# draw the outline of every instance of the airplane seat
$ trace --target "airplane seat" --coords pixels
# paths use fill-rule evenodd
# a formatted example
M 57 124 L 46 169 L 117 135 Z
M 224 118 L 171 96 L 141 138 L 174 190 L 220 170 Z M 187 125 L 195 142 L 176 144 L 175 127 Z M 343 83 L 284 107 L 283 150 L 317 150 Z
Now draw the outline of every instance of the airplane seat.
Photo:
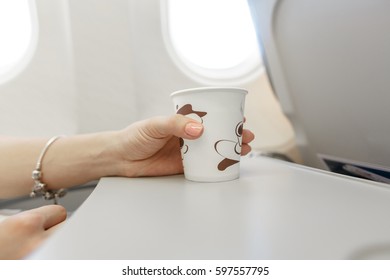
M 364 0 L 320 0 L 316 1 L 306 0 L 285 1 L 281 0 L 248 0 L 261 51 L 271 85 L 285 114 L 292 124 L 296 137 L 296 142 L 304 164 L 308 166 L 329 170 L 343 174 L 389 183 L 390 179 L 390 130 L 387 124 L 390 119 L 390 75 L 390 18 L 388 14 L 390 2 L 377 0 L 368 1 Z

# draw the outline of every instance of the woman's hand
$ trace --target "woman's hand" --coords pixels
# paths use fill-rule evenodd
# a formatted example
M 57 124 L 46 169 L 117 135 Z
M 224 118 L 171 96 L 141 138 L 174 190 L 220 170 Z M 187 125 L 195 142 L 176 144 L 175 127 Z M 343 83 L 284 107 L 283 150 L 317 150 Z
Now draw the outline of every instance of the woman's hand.
M 57 205 L 49 205 L 31 210 L 25 211 L 10 217 L 1 222 L 0 223 L 0 259 L 20 259 L 25 257 L 40 245 L 55 229 L 58 225 L 66 219 L 66 211 L 64 207 Z
M 64 137 L 55 142 L 47 151 L 44 158 L 42 168 L 44 174 L 42 180 L 49 188 L 55 190 L 79 185 L 108 176 L 124 176 L 129 177 L 169 175 L 183 173 L 183 169 L 180 151 L 179 138 L 194 139 L 201 137 L 203 130 L 202 124 L 194 120 L 179 114 L 166 117 L 156 117 L 137 122 L 120 131 L 110 131 Z M 0 181 L 0 186 L 14 186 L 12 187 L 0 187 L 0 197 L 5 198 L 28 194 L 31 190 L 33 184 L 31 173 L 35 166 L 38 157 L 48 139 L 41 138 L 37 139 L 13 139 L 0 137 L 0 170 L 2 170 Z M 249 144 L 255 137 L 251 131 L 244 129 L 242 133 L 242 139 L 241 154 L 245 155 L 250 152 L 251 148 Z
M 182 173 L 183 169 L 180 151 L 179 138 L 190 139 L 195 139 L 201 137 L 203 130 L 202 124 L 185 116 L 177 114 L 169 117 L 157 117 L 144 120 L 133 124 L 121 132 L 121 137 L 122 141 L 116 152 L 123 160 L 123 169 L 120 175 L 130 177 L 168 175 Z M 248 154 L 251 149 L 249 143 L 254 139 L 254 135 L 251 131 L 244 129 L 242 137 L 242 155 Z

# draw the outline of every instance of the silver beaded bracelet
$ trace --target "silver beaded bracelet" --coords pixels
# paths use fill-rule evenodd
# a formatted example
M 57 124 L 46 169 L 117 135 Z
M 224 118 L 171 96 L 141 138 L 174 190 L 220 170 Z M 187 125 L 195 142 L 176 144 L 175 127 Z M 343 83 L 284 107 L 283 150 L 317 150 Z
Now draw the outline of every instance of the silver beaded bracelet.
M 36 167 L 35 168 L 32 172 L 32 178 L 34 181 L 34 185 L 32 190 L 30 194 L 30 197 L 35 197 L 38 195 L 42 195 L 43 199 L 49 200 L 53 199 L 54 200 L 54 204 L 58 204 L 58 198 L 65 196 L 66 192 L 64 189 L 60 189 L 55 191 L 54 190 L 50 190 L 46 189 L 47 185 L 41 181 L 43 175 L 42 168 L 42 162 L 45 155 L 49 147 L 57 140 L 64 136 L 55 136 L 50 139 L 46 144 L 41 153 L 37 161 Z

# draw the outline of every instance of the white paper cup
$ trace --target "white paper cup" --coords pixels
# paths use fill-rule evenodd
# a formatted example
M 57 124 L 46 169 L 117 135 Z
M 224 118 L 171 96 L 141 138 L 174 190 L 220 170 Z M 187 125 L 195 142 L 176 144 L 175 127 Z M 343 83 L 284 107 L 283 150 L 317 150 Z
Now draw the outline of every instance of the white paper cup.
M 193 140 L 181 139 L 181 150 L 183 162 L 185 179 L 201 182 L 213 182 L 233 180 L 238 178 L 240 173 L 240 166 L 239 168 L 241 150 L 244 113 L 245 97 L 248 92 L 244 89 L 236 88 L 223 88 L 211 87 L 209 88 L 196 88 L 183 90 L 172 93 L 171 96 L 176 113 L 184 115 L 203 123 L 204 127 L 203 135 L 199 139 Z

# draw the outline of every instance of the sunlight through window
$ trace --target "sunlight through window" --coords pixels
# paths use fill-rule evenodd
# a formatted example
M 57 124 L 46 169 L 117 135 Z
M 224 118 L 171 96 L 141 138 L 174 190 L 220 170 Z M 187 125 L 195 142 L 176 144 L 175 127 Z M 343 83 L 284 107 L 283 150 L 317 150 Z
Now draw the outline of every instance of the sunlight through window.
M 29 0 L 13 0 L 11 1 L 0 1 L 0 76 L 1 76 L 9 72 L 25 55 L 30 45 L 32 37 L 32 22 L 30 4 Z
M 254 29 L 250 14 L 249 8 L 246 0 L 167 0 L 167 6 L 169 31 L 173 47 L 181 59 L 191 65 L 204 69 L 219 71 L 238 69 L 243 70 L 242 64 L 248 64 L 249 67 L 257 66 L 261 63 Z

